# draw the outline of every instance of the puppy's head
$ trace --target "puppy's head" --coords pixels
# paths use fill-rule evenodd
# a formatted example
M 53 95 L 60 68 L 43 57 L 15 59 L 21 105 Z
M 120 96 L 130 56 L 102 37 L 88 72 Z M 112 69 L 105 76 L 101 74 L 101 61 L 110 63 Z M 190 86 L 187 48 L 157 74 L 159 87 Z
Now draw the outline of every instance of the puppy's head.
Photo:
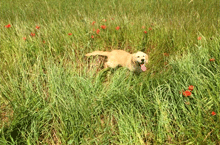
M 133 54 L 132 58 L 133 62 L 138 63 L 140 65 L 148 63 L 148 55 L 140 51 L 138 51 L 138 52 Z

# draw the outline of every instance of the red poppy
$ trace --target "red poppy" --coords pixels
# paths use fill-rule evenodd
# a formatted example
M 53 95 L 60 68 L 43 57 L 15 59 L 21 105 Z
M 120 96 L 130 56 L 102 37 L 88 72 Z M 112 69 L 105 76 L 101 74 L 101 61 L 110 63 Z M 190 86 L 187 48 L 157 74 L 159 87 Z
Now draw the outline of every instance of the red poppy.
M 191 95 L 191 92 L 188 90 L 187 90 L 183 92 L 183 95 L 186 97 Z
M 21 38 L 24 40 L 26 40 L 26 37 Z
M 9 24 L 4 27 L 9 28 L 12 26 Z
M 30 34 L 33 38 L 35 35 L 35 33 L 30 32 L 32 33 Z
M 212 111 L 211 115 L 214 116 L 216 115 L 216 112 Z
M 145 26 L 142 26 L 142 29 L 145 29 Z
M 121 28 L 118 26 L 114 29 L 119 30 Z
M 191 91 L 193 91 L 194 87 L 195 86 L 191 85 L 187 88 Z
M 99 34 L 100 30 L 101 29 L 97 29 L 96 33 Z
M 150 28 L 149 26 L 149 30 L 152 30 L 151 26 Z
M 147 34 L 147 31 L 144 31 L 145 34 Z
M 36 29 L 39 29 L 40 27 L 41 26 L 36 26 Z
M 97 22 L 93 21 L 92 24 L 93 25 Z
M 210 61 L 215 61 L 215 58 L 211 58 L 211 59 L 208 60 Z
M 102 29 L 106 29 L 106 26 L 104 25 L 101 26 Z
M 94 36 L 92 34 L 91 38 L 94 39 Z
M 203 38 L 201 37 L 196 38 L 199 40 L 200 40 Z
M 68 35 L 72 35 L 72 33 L 68 33 Z

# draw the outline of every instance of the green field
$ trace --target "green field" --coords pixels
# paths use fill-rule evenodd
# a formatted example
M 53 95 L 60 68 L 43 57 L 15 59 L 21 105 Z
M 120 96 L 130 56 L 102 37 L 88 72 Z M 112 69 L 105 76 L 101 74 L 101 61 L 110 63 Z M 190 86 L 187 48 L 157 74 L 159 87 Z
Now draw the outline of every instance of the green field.
M 106 1 L 98 0 L 0 0 L 0 122 L 0 144 L 49 144 L 71 144 L 75 145 L 80 144 L 138 144 L 220 144 L 220 10 L 220 0 L 118 0 L 112 0 Z M 137 75 L 124 68 L 119 68 L 115 70 L 103 70 L 98 57 L 86 58 L 84 54 L 97 50 L 120 49 L 133 53 L 137 51 L 143 51 L 149 55 L 149 63 L 147 67 L 147 71 Z M 191 96 L 183 95 L 186 90 L 190 90 Z M 194 90 L 187 88 L 192 85 Z M 103 24 L 107 29 L 102 29 Z M 97 35 L 97 29 L 101 30 Z

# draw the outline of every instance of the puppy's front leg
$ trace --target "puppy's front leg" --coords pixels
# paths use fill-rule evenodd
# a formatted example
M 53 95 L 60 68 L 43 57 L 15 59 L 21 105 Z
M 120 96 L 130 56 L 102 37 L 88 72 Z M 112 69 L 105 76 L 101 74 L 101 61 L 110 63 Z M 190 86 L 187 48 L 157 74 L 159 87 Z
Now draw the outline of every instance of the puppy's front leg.
M 104 64 L 104 68 L 108 68 L 108 66 L 107 62 L 105 63 Z

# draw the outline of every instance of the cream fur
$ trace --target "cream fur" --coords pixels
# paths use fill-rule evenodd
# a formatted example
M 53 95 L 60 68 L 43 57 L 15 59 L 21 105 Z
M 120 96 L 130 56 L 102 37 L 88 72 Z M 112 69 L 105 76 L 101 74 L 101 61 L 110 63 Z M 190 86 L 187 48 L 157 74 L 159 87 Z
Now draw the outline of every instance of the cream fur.
M 139 51 L 136 53 L 131 54 L 123 50 L 114 50 L 110 52 L 106 51 L 95 51 L 91 53 L 86 54 L 86 56 L 98 55 L 107 56 L 108 58 L 108 60 L 105 65 L 107 67 L 116 68 L 114 67 L 120 66 L 128 68 L 131 71 L 138 72 L 142 72 L 140 65 L 142 64 L 146 65 L 144 64 L 148 63 L 148 55 L 140 51 Z

